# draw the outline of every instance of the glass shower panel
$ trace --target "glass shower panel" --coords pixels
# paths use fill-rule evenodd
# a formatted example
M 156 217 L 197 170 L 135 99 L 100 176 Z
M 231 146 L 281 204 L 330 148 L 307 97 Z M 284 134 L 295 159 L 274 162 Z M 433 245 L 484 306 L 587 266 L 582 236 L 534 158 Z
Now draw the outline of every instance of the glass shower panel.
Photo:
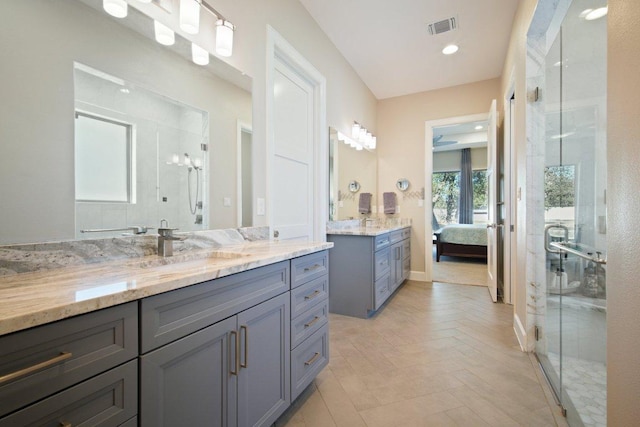
M 606 17 L 591 19 L 590 12 L 607 5 L 603 0 L 573 0 L 545 59 L 545 130 L 544 211 L 547 278 L 546 282 L 544 320 L 538 323 L 544 328 L 545 335 L 535 346 L 542 365 L 566 412 L 567 420 L 570 426 L 606 426 L 606 260 L 606 126 Z

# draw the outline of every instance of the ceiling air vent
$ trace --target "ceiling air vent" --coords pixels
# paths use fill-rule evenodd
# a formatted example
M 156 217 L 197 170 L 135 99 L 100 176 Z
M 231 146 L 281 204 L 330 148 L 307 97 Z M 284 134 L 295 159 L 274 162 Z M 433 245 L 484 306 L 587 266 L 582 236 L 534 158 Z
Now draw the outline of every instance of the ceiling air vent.
M 447 19 L 439 21 L 434 23 L 428 24 L 428 30 L 431 35 L 435 35 L 443 33 L 457 29 L 457 19 L 454 17 L 452 17 Z

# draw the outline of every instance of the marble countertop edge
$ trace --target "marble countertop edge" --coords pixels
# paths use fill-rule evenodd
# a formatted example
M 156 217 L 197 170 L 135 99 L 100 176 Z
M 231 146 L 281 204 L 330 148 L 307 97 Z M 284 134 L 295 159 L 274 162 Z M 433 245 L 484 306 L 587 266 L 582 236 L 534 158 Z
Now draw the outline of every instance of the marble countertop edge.
M 410 225 L 396 225 L 398 226 L 382 227 L 362 227 L 356 228 L 334 229 L 327 229 L 326 232 L 327 235 L 344 235 L 367 236 L 376 236 L 388 233 L 393 231 L 400 230 L 406 228 L 410 228 Z
M 179 254 L 188 258 L 173 260 L 156 256 L 86 265 L 65 267 L 54 270 L 40 271 L 0 277 L 0 336 L 74 316 L 141 299 L 150 296 L 196 284 L 331 248 L 334 244 L 330 242 L 255 242 L 221 248 L 214 251 L 195 251 L 189 254 Z M 225 257 L 225 252 L 231 253 L 234 257 Z M 217 256 L 207 256 L 213 253 Z

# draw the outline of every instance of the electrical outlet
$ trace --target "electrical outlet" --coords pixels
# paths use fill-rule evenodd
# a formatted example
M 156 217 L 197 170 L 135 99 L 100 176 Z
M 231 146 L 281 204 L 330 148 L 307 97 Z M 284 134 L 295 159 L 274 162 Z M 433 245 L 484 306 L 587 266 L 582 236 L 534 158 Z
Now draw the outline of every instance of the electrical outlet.
M 265 199 L 263 198 L 257 198 L 257 201 L 256 206 L 257 204 L 256 210 L 257 210 L 256 214 L 260 216 L 264 216 L 265 214 L 266 209 L 265 206 Z

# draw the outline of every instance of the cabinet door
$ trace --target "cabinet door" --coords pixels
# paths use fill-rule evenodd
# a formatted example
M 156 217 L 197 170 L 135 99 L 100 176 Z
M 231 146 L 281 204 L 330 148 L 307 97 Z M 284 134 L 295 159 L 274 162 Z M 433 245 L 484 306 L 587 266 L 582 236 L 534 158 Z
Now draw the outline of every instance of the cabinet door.
M 149 353 L 141 357 L 141 400 L 140 425 L 149 427 L 200 426 L 237 426 L 236 409 L 237 377 L 231 372 L 240 369 L 236 364 L 236 317 L 234 316 Z
M 402 256 L 402 248 L 403 244 L 402 242 L 394 244 L 391 248 L 391 277 L 392 291 L 396 289 L 401 283 L 403 279 L 402 277 L 403 273 Z
M 240 370 L 238 378 L 238 425 L 243 426 L 271 426 L 290 404 L 290 295 L 286 293 L 238 314 L 238 323 L 240 342 Z

